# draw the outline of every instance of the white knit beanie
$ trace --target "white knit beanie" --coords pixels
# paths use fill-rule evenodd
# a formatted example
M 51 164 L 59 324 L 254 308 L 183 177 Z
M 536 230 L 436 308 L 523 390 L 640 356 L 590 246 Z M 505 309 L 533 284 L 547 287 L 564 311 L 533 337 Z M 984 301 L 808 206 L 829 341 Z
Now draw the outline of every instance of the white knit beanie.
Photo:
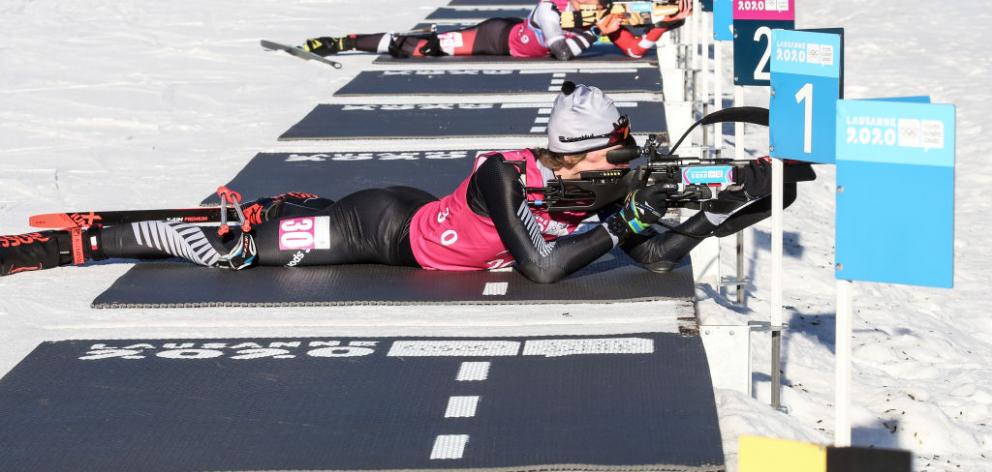
M 610 141 L 607 135 L 614 130 L 614 123 L 618 122 L 620 115 L 612 99 L 607 96 L 598 88 L 574 83 L 566 81 L 554 103 L 548 125 L 548 149 L 554 152 L 569 154 L 577 154 L 606 147 Z

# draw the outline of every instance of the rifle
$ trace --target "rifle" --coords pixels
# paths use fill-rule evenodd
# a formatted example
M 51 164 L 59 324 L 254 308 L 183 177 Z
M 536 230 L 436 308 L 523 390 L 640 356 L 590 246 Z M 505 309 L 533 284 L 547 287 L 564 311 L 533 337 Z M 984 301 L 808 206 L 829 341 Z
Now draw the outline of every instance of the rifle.
M 711 113 L 695 123 L 687 130 L 670 150 L 665 149 L 664 144 L 656 134 L 651 134 L 643 146 L 632 145 L 607 152 L 607 161 L 613 164 L 625 164 L 643 157 L 647 163 L 635 168 L 580 172 L 578 179 L 554 179 L 547 181 L 545 188 L 527 188 L 527 192 L 542 192 L 545 198 L 531 202 L 530 206 L 555 212 L 568 211 L 594 211 L 619 202 L 636 189 L 659 185 L 665 186 L 670 207 L 712 211 L 726 213 L 737 207 L 739 203 L 717 200 L 719 192 L 740 184 L 736 170 L 751 164 L 751 160 L 720 158 L 681 157 L 674 152 L 697 126 L 730 122 L 739 122 L 768 126 L 768 109 L 759 107 L 734 107 Z M 812 181 L 816 176 L 808 165 L 786 166 L 785 182 Z

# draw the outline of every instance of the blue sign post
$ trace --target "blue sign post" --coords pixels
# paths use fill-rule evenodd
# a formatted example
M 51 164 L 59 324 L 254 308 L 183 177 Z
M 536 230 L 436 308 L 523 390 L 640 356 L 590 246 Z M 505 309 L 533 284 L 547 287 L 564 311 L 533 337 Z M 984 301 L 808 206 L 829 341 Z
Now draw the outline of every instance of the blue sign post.
M 951 288 L 953 284 L 954 163 L 955 159 L 955 109 L 953 105 L 945 105 L 884 101 L 840 100 L 838 104 L 836 120 L 837 174 L 836 275 L 838 279 L 892 283 Z
M 932 105 L 915 96 L 904 99 L 870 100 L 838 100 L 836 119 L 837 184 L 836 209 L 836 258 L 835 275 L 837 279 L 835 410 L 835 446 L 848 446 L 851 440 L 850 397 L 853 319 L 852 280 L 951 288 L 953 283 L 954 170 L 955 158 L 955 108 L 951 105 Z
M 813 32 L 782 30 L 773 30 L 772 37 L 771 61 L 770 139 L 770 155 L 774 157 L 821 163 L 833 163 L 835 159 L 835 137 L 836 103 L 840 96 L 840 86 L 842 74 L 842 41 L 839 35 Z

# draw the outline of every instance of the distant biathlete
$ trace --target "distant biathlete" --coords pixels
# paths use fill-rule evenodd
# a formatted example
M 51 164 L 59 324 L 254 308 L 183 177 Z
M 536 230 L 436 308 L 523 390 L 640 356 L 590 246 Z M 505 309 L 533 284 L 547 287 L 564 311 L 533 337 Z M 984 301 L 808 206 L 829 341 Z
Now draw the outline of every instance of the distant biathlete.
M 717 232 L 735 231 L 768 215 L 752 203 L 767 200 L 770 189 L 768 165 L 757 163 L 742 168 L 741 188 L 718 195 L 735 206 L 728 214 L 701 211 L 673 230 L 660 232 L 655 225 L 668 209 L 668 195 L 661 184 L 631 191 L 625 199 L 595 212 L 551 212 L 535 203 L 545 197 L 540 190 L 548 180 L 577 178 L 580 172 L 628 167 L 607 161 L 607 152 L 636 144 L 630 136 L 629 121 L 598 88 L 566 83 L 555 102 L 548 122 L 548 147 L 489 153 L 477 158 L 467 177 L 452 193 L 439 198 L 409 186 L 361 190 L 335 201 L 308 194 L 288 194 L 247 203 L 242 228 L 226 231 L 174 221 L 146 221 L 106 226 L 94 225 L 76 231 L 48 231 L 0 237 L 0 276 L 108 258 L 145 258 L 180 257 L 198 265 L 239 270 L 255 266 L 302 266 L 371 263 L 451 271 L 499 269 L 510 266 L 529 279 L 541 283 L 554 282 L 585 266 L 618 245 L 650 270 L 662 272 L 669 270 L 703 239 Z M 795 184 L 788 184 L 786 202 L 795 198 Z
M 680 26 L 691 13 L 691 0 L 680 0 L 678 12 L 653 25 L 642 35 L 637 35 L 621 25 L 621 15 L 606 14 L 591 26 L 565 29 L 561 25 L 562 13 L 570 14 L 580 9 L 582 5 L 601 5 L 602 0 L 541 0 L 526 18 L 494 18 L 486 20 L 477 25 L 455 31 L 442 33 L 396 35 L 389 33 L 367 34 L 353 34 L 341 37 L 322 37 L 305 40 L 304 49 L 322 56 L 355 50 L 391 55 L 395 57 L 492 55 L 527 58 L 551 56 L 560 60 L 568 60 L 578 56 L 602 36 L 606 36 L 625 54 L 632 57 L 640 57 L 656 43 L 664 32 Z

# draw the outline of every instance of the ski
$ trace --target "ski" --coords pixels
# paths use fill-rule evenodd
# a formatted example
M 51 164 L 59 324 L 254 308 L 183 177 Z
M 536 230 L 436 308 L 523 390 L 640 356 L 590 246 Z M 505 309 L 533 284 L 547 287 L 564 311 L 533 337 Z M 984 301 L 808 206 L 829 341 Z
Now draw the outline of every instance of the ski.
M 330 60 L 316 54 L 306 51 L 297 45 L 296 47 L 261 39 L 260 43 L 262 47 L 268 50 L 275 50 L 282 51 L 299 58 L 306 60 L 312 60 L 324 63 L 338 69 L 342 68 L 342 63 Z
M 106 226 L 151 220 L 181 221 L 187 223 L 198 224 L 221 223 L 221 217 L 220 206 L 179 209 L 158 209 L 138 210 L 71 212 L 33 215 L 29 217 L 29 225 L 35 228 L 52 229 L 64 229 L 78 227 L 87 227 L 95 225 L 106 225 Z M 228 221 L 238 222 L 238 216 L 234 207 L 226 207 Z

